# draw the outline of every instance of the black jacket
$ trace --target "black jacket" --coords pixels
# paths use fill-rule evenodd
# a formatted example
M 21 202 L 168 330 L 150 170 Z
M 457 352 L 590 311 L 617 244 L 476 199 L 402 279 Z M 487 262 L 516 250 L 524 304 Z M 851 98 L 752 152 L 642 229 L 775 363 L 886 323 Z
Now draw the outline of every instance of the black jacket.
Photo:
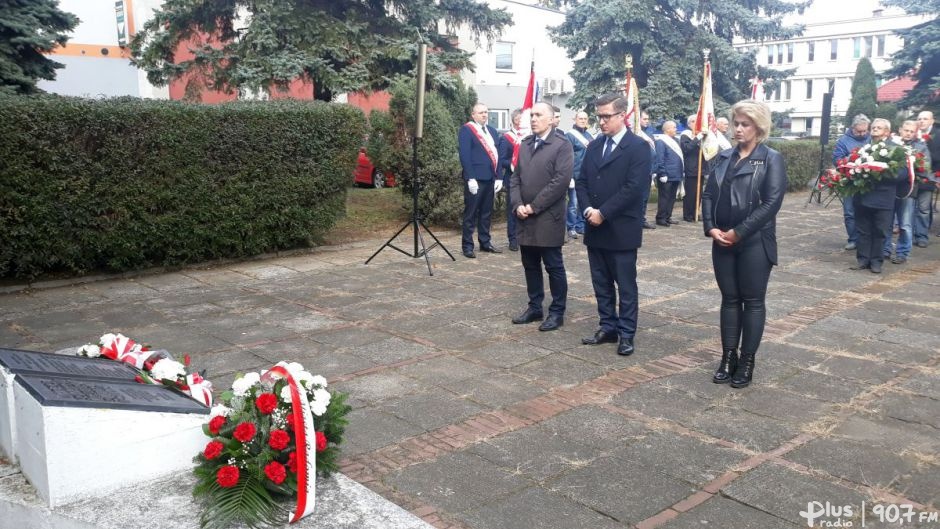
M 700 157 L 701 140 L 687 134 L 682 134 L 679 138 L 680 147 L 683 152 L 684 162 L 684 170 L 685 178 L 698 178 L 699 155 Z M 703 165 L 702 172 L 702 179 L 707 175 L 707 166 Z
M 760 237 L 769 262 L 777 265 L 777 249 L 775 233 L 775 217 L 782 204 L 787 187 L 787 178 L 785 161 L 780 153 L 762 144 L 757 146 L 748 158 L 736 168 L 731 167 L 730 161 L 735 149 L 728 149 L 720 153 L 712 162 L 712 169 L 706 183 L 702 198 L 702 210 L 704 231 L 707 237 L 710 230 L 716 228 L 715 220 L 722 180 L 732 177 L 730 203 L 736 214 L 731 216 L 745 218 L 734 229 L 742 244 L 751 237 Z

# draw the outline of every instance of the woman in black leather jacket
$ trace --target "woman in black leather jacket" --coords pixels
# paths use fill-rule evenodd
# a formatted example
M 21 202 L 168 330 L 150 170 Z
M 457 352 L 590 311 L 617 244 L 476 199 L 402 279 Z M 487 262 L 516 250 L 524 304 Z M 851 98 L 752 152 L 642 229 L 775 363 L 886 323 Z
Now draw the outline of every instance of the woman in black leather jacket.
M 730 383 L 734 388 L 746 387 L 751 381 L 755 363 L 755 356 L 761 340 L 766 318 L 765 297 L 772 266 L 777 264 L 777 250 L 775 234 L 775 217 L 782 204 L 787 185 L 785 162 L 780 153 L 763 145 L 771 129 L 771 112 L 765 104 L 745 99 L 731 108 L 736 147 L 723 151 L 713 161 L 702 199 L 704 232 L 713 239 L 712 258 L 715 275 L 722 297 L 720 316 L 722 359 L 712 381 L 716 383 Z M 740 343 L 740 358 L 737 352 Z

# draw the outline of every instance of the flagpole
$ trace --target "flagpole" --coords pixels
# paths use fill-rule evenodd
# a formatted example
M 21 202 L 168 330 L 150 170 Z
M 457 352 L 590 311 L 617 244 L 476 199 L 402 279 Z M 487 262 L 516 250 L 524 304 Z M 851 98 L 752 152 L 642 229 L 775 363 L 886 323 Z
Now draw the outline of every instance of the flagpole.
M 702 167 L 703 157 L 702 141 L 700 140 L 698 160 L 697 176 L 695 214 L 696 222 L 701 220 Z M 707 80 L 707 70 L 709 62 L 710 49 L 703 49 L 705 64 L 703 68 L 702 95 L 704 94 L 705 84 Z M 702 108 L 700 103 L 699 114 L 695 123 L 700 126 Z M 700 95 L 700 102 L 703 100 Z

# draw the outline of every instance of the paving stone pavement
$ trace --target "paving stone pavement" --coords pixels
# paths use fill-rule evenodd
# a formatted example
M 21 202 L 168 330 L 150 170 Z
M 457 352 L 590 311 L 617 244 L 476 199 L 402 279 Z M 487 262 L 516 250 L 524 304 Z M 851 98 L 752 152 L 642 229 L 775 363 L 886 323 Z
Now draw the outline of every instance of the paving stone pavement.
M 768 297 L 768 322 L 753 385 L 740 391 L 710 383 L 718 352 L 718 291 L 712 276 L 709 245 L 696 223 L 647 231 L 639 257 L 640 316 L 636 355 L 618 358 L 613 344 L 592 348 L 579 343 L 596 328 L 596 316 L 585 249 L 579 240 L 564 247 L 570 295 L 565 325 L 557 332 L 538 332 L 534 325 L 511 325 L 510 318 L 526 306 L 523 276 L 518 253 L 482 254 L 472 261 L 460 256 L 458 234 L 437 233 L 458 260 L 453 262 L 439 249 L 432 251 L 433 278 L 423 262 L 386 249 L 369 265 L 362 264 L 385 239 L 242 262 L 81 282 L 42 284 L 27 290 L 8 288 L 0 296 L 0 345 L 48 352 L 92 341 L 108 330 L 178 353 L 191 352 L 195 363 L 208 368 L 217 388 L 226 387 L 240 371 L 264 368 L 281 359 L 298 361 L 351 395 L 352 411 L 342 472 L 441 528 L 495 529 L 667 527 L 788 528 L 807 526 L 800 514 L 810 501 L 854 506 L 854 516 L 843 519 L 859 527 L 861 502 L 867 503 L 867 527 L 901 527 L 877 521 L 871 504 L 908 504 L 919 513 L 940 510 L 940 241 L 914 251 L 907 265 L 886 264 L 884 275 L 848 270 L 855 256 L 841 250 L 844 238 L 840 208 L 805 207 L 805 194 L 790 194 L 777 220 L 781 263 L 772 274 Z M 903 527 L 940 527 L 940 522 L 917 522 Z M 495 241 L 503 241 L 504 228 L 497 227 Z M 410 231 L 399 244 L 410 249 Z

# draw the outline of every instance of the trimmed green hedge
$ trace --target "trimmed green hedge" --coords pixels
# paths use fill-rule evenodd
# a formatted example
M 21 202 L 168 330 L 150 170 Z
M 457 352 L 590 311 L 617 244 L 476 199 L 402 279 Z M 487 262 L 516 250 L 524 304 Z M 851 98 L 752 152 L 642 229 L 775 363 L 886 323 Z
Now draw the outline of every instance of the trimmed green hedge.
M 793 140 L 791 141 L 771 141 L 766 144 L 781 153 L 786 161 L 788 177 L 788 191 L 798 191 L 807 189 L 809 184 L 813 183 L 818 175 L 821 148 L 818 141 L 806 140 Z M 831 140 L 826 148 L 824 168 L 831 166 L 832 150 L 834 144 Z
M 243 256 L 309 245 L 344 213 L 346 192 L 366 122 L 360 109 L 344 105 L 293 101 L 232 103 L 214 106 L 125 98 L 94 100 L 42 96 L 0 98 L 0 277 L 34 278 L 45 273 L 78 274 L 94 270 L 118 271 Z

